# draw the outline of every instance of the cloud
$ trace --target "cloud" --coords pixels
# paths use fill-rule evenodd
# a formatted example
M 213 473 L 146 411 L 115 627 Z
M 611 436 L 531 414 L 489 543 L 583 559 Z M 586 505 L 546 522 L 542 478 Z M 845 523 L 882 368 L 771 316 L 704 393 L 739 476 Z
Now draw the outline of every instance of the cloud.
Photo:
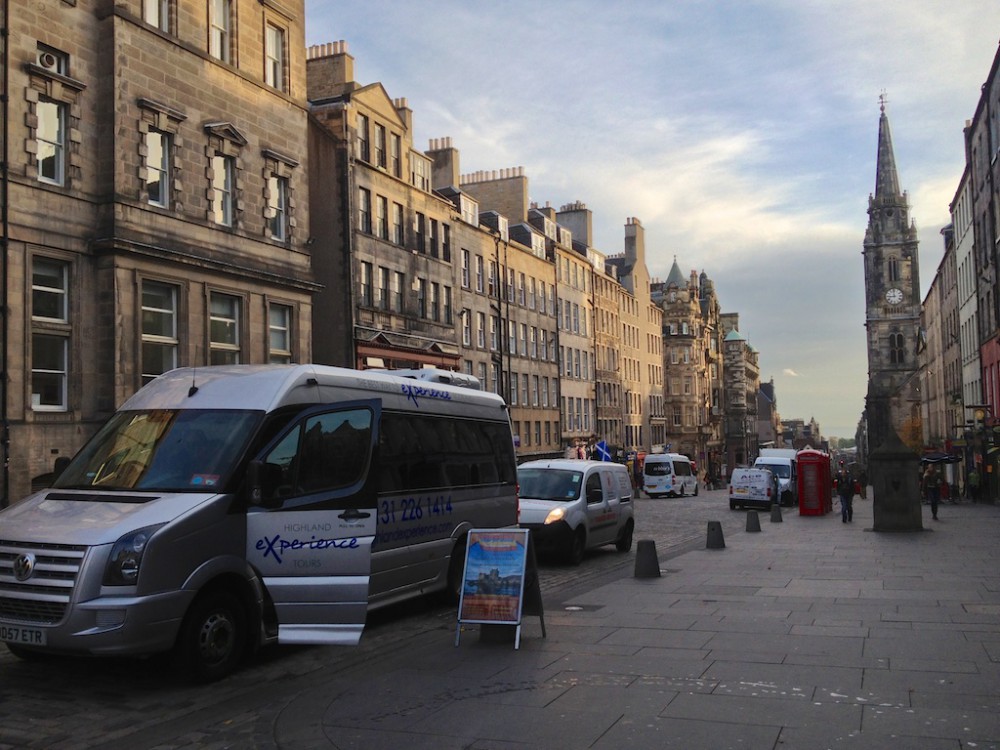
M 800 377 L 799 373 L 794 370 L 790 368 L 786 368 L 782 371 L 785 376 L 791 377 Z

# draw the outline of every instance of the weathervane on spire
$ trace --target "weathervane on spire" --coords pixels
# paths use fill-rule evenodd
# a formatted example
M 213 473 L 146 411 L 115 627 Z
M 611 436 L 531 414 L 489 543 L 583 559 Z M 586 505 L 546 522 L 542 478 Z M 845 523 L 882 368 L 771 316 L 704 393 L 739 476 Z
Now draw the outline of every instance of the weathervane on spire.
M 885 106 L 888 102 L 887 90 L 883 89 L 879 97 L 880 106 L 880 110 L 883 115 L 885 111 Z

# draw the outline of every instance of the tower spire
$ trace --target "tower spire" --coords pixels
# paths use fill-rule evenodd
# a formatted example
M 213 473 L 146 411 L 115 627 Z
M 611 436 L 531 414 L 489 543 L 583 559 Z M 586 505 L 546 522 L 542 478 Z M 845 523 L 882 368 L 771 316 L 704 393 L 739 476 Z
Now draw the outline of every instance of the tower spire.
M 901 196 L 888 118 L 885 112 L 886 104 L 888 100 L 885 90 L 879 97 L 880 105 L 880 113 L 878 140 L 875 198 L 885 201 L 894 202 Z

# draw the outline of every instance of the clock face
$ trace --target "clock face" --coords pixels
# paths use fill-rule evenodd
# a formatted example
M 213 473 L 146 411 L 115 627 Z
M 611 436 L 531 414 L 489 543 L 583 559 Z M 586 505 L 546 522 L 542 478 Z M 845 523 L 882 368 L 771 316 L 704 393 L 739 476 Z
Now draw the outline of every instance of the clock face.
M 903 292 L 897 288 L 891 288 L 885 292 L 885 299 L 889 304 L 896 305 L 902 302 L 904 297 Z

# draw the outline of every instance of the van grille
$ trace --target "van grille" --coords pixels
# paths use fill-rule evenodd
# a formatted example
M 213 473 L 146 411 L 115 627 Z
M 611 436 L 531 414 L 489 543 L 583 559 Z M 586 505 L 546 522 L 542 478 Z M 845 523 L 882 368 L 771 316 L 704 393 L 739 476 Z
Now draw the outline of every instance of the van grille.
M 34 544 L 0 540 L 0 619 L 25 623 L 50 625 L 59 622 L 66 612 L 87 547 L 74 545 Z M 23 556 L 32 556 L 34 563 L 32 574 L 26 581 L 18 581 L 15 573 L 15 562 Z

